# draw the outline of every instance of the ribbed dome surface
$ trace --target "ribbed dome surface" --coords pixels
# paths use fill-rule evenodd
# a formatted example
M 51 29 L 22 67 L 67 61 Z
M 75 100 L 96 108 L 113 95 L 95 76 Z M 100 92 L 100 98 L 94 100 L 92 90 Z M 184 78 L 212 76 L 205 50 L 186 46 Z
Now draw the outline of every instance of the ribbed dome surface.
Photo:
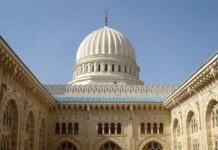
M 126 38 L 119 32 L 106 26 L 104 27 L 99 29 L 91 33 L 83 40 L 78 49 L 77 53 L 76 60 L 78 60 L 85 57 L 95 55 L 113 55 L 122 56 L 135 60 L 135 53 L 133 48 L 127 38 Z

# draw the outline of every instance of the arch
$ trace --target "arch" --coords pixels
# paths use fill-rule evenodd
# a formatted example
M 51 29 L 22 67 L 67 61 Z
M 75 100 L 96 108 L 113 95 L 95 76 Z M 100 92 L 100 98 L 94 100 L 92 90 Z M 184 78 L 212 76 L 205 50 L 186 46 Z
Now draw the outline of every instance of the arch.
M 193 115 L 194 117 L 194 112 L 193 111 L 189 111 L 187 115 L 186 123 L 186 127 L 187 141 L 187 148 L 188 150 L 191 149 L 192 145 L 191 144 L 191 137 L 190 126 Z
M 105 138 L 107 137 L 103 138 L 98 141 L 93 145 L 95 145 L 94 149 L 99 150 L 100 150 L 101 146 L 105 144 L 105 143 L 112 142 L 116 144 L 120 147 L 120 150 L 123 150 L 127 148 L 124 148 L 124 144 L 123 141 L 117 138 L 111 138 L 113 137 L 109 138 Z
M 214 133 L 214 129 L 218 127 L 217 122 L 218 124 L 218 117 L 214 119 L 214 115 L 217 115 L 218 116 L 218 105 L 218 101 L 217 101 L 213 99 L 211 100 L 210 100 L 207 106 L 206 111 L 206 123 L 207 139 L 208 149 L 215 149 L 215 146 L 217 149 L 216 145 L 217 147 L 218 145 L 216 144 L 218 140 L 216 138 L 215 140 Z M 217 113 L 216 111 L 217 109 Z
M 173 122 L 172 128 L 174 129 L 172 129 L 173 133 L 173 137 L 172 135 L 173 139 L 173 146 L 175 150 L 180 149 L 181 149 L 180 146 L 181 148 L 181 143 L 178 138 L 179 138 L 179 137 L 181 133 L 181 127 L 178 119 L 176 117 Z
M 59 138 L 55 140 L 51 143 L 54 143 L 50 146 L 53 147 L 50 149 L 55 150 L 59 149 L 58 148 L 58 145 L 59 147 L 62 143 L 66 142 L 69 142 L 73 144 L 76 148 L 78 150 L 82 149 L 81 144 L 77 141 L 74 139 L 70 137 L 65 137 L 67 138 Z
M 3 134 L 0 142 L 3 147 L 3 145 L 7 148 L 12 150 L 16 150 L 17 148 L 17 143 L 18 125 L 18 110 L 17 106 L 15 102 L 16 101 L 12 99 L 8 101 L 7 102 L 3 110 L 3 120 L 2 124 L 3 129 L 5 128 L 7 132 L 5 135 Z M 2 146 L 1 149 L 4 149 Z
M 196 114 L 192 111 L 190 110 L 187 114 L 186 122 L 186 126 L 187 142 L 187 149 L 190 150 L 194 148 L 195 147 L 199 147 L 199 138 L 198 134 L 199 128 L 198 130 L 199 126 L 199 122 L 197 118 L 198 118 Z
M 170 144 L 165 140 L 159 137 L 153 137 L 155 136 L 147 138 L 141 140 L 139 143 L 137 148 L 135 149 L 140 150 L 144 150 L 142 149 L 146 146 L 145 145 L 151 142 L 155 142 L 160 144 L 161 145 L 163 150 L 169 150 L 170 148 Z
M 115 142 L 109 141 L 105 143 L 100 147 L 100 149 L 98 150 L 121 150 L 121 147 L 117 144 Z
M 151 141 L 145 145 L 142 150 L 163 150 L 163 148 L 161 144 L 155 141 Z
M 61 143 L 57 146 L 56 150 L 79 150 L 77 148 L 72 142 L 68 141 L 65 141 Z

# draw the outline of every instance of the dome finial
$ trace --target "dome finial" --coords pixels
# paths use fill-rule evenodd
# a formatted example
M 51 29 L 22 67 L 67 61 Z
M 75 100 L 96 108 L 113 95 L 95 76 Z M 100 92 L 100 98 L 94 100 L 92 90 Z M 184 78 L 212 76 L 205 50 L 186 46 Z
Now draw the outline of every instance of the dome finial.
M 108 15 L 107 11 L 106 10 L 105 15 L 105 26 L 109 25 L 108 24 L 107 14 Z

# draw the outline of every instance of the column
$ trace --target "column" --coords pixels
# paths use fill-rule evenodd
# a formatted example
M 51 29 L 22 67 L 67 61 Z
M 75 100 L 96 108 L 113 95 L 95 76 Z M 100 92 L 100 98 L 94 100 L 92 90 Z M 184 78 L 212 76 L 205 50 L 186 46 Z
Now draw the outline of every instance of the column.
M 109 123 L 108 126 L 108 135 L 111 135 L 111 127 Z
M 103 123 L 102 124 L 102 135 L 104 135 L 105 131 L 104 130 L 105 128 L 103 127 L 105 127 Z

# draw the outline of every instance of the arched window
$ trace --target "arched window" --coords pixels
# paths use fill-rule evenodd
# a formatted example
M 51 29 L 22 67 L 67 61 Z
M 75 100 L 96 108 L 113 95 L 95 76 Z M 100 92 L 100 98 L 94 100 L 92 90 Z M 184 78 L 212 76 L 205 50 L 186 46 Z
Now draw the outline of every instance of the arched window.
M 98 134 L 100 134 L 101 136 L 102 132 L 102 123 L 99 123 L 98 126 Z
M 60 127 L 59 123 L 56 123 L 55 130 L 55 134 L 60 134 Z
M 157 134 L 157 123 L 153 123 L 153 133 L 156 134 Z
M 113 122 L 111 125 L 111 134 L 115 134 L 115 124 Z
M 45 121 L 46 120 L 42 119 L 40 125 L 39 141 L 39 150 L 46 150 L 46 128 Z
M 107 71 L 108 71 L 108 65 L 106 63 L 105 66 L 104 70 Z
M 110 141 L 104 144 L 100 147 L 100 150 L 121 150 L 121 148 L 115 143 Z
M 27 116 L 26 117 L 25 132 L 26 130 L 26 138 L 24 144 L 25 149 L 30 149 L 30 150 L 34 148 L 34 142 L 35 132 L 34 117 L 33 112 L 29 112 Z
M 121 65 L 118 65 L 118 72 L 121 72 Z
M 196 118 L 196 116 L 193 111 L 190 111 L 187 116 L 186 131 L 187 129 L 187 147 L 191 147 L 190 148 L 198 150 L 200 142 L 199 144 L 199 141 L 198 125 L 198 122 Z
M 88 73 L 88 66 L 86 66 L 85 73 Z
M 151 134 L 151 124 L 149 123 L 147 123 L 147 134 Z
M 215 101 L 211 101 L 209 105 L 208 106 L 207 114 L 207 118 L 211 117 L 209 118 L 211 119 L 206 121 L 207 125 L 207 132 L 208 142 L 212 143 L 212 144 L 208 145 L 208 149 L 211 149 L 218 150 L 218 136 L 216 134 L 218 130 L 218 103 Z
M 3 121 L 1 122 L 3 126 L 2 127 L 8 131 L 6 132 L 2 132 L 0 140 L 0 149 L 3 150 L 12 150 L 16 149 L 17 145 L 17 140 L 18 122 L 18 112 L 16 104 L 14 101 L 15 100 L 10 100 L 6 105 L 6 106 L 3 110 Z
M 127 68 L 125 64 L 124 68 L 124 72 L 127 73 Z
M 98 64 L 98 71 L 101 71 L 101 64 Z
M 68 123 L 68 134 L 72 134 L 73 128 L 72 127 L 72 123 Z
M 79 134 L 79 125 L 80 124 L 76 123 L 74 125 L 74 134 L 77 135 Z
M 112 64 L 111 69 L 113 73 L 114 71 L 114 64 Z
M 62 123 L 62 134 L 66 134 L 66 124 L 64 123 Z
M 128 73 L 132 74 L 132 71 L 131 66 L 129 71 L 131 71 Z
M 141 150 L 162 150 L 163 149 L 161 144 L 157 142 L 153 141 L 148 143 L 143 147 L 143 149 Z
M 91 72 L 94 72 L 94 65 L 92 65 L 91 68 Z
M 109 128 L 108 123 L 105 123 L 104 128 L 104 132 L 105 134 L 109 134 Z
M 145 125 L 146 124 L 142 123 L 140 125 L 140 132 L 141 134 L 145 134 Z
M 121 134 L 121 123 L 118 123 L 117 126 L 117 134 Z
M 164 130 L 164 128 L 163 123 L 160 123 L 159 126 L 159 133 L 162 134 Z
M 76 146 L 70 142 L 66 142 L 68 141 L 61 143 L 57 148 L 57 150 L 77 150 Z
M 192 117 L 191 122 L 191 132 L 194 133 L 198 131 L 198 126 L 197 121 L 195 117 Z

